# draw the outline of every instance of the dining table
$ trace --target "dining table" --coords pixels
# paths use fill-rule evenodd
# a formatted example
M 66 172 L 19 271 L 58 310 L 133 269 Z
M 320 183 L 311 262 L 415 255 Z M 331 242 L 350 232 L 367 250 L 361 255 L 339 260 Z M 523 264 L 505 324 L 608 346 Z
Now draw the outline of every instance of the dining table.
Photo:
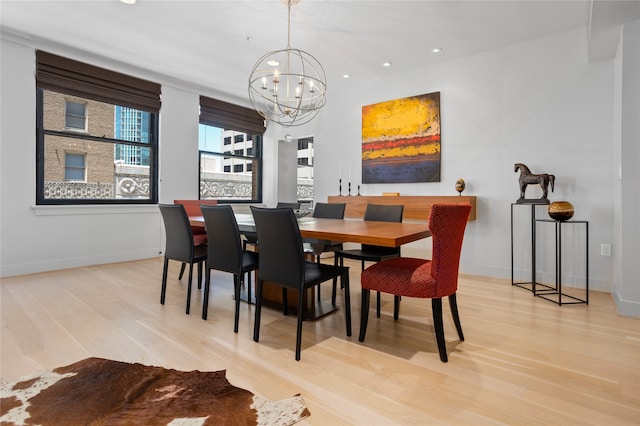
M 432 236 L 426 221 L 406 222 L 389 222 L 367 221 L 360 219 L 337 219 L 317 218 L 309 216 L 304 216 L 297 219 L 302 238 L 376 245 L 390 247 L 396 247 Z M 255 224 L 251 214 L 239 213 L 235 215 L 241 233 L 256 233 Z M 203 216 L 192 216 L 188 218 L 192 226 L 205 226 Z
M 306 240 L 327 240 L 335 242 L 368 244 L 389 247 L 398 247 L 402 245 L 430 237 L 431 233 L 426 221 L 398 222 L 390 222 L 368 221 L 353 218 L 339 219 L 317 218 L 311 216 L 297 217 L 301 237 Z M 304 319 L 313 320 L 337 310 L 332 304 L 316 299 L 313 289 L 308 289 L 304 299 Z M 279 287 L 265 283 L 263 290 L 263 304 L 277 308 L 282 308 L 282 294 Z M 251 214 L 237 213 L 235 217 L 241 234 L 256 234 L 255 223 Z M 205 226 L 204 218 L 200 216 L 189 216 L 191 226 Z M 290 308 L 295 311 L 297 307 L 297 297 L 288 297 Z M 246 291 L 242 297 L 250 303 L 246 296 Z

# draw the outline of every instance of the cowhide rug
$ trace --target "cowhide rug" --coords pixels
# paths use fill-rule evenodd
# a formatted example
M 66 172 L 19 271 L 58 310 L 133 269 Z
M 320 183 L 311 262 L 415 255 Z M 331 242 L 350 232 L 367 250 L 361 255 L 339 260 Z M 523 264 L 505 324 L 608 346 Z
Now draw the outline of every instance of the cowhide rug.
M 265 400 L 246 390 L 230 385 L 225 376 L 225 371 L 206 372 L 194 371 L 187 372 L 97 358 L 89 358 L 70 365 L 39 373 L 29 378 L 24 378 L 14 383 L 0 382 L 0 425 L 53 425 L 57 426 L 86 425 L 254 425 L 290 425 L 310 415 L 300 395 L 277 401 Z

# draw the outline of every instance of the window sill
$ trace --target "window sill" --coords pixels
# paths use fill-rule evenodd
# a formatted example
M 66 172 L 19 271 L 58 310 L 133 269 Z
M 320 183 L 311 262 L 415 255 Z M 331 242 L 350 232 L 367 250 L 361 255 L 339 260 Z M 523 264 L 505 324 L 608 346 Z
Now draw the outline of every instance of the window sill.
M 36 216 L 50 216 L 73 215 L 108 214 L 128 214 L 151 213 L 159 213 L 159 207 L 155 204 L 147 204 L 143 205 L 34 205 L 32 208 Z

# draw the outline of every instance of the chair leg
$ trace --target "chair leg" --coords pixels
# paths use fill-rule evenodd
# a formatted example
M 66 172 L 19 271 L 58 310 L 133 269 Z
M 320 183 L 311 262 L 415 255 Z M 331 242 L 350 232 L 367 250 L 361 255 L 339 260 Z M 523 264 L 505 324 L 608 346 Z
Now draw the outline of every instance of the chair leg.
M 398 320 L 399 316 L 400 298 L 400 296 L 396 295 L 394 295 L 394 320 Z
M 198 280 L 197 287 L 199 290 L 202 288 L 202 276 L 203 264 L 202 262 L 198 262 L 197 265 L 197 276 Z
M 351 308 L 350 301 L 350 292 L 349 273 L 347 269 L 341 276 L 341 283 L 343 283 L 345 288 L 344 295 L 344 306 L 346 326 L 346 335 L 351 337 L 352 333 Z
M 442 311 L 442 298 L 433 298 L 432 301 L 432 310 L 435 334 L 440 357 L 442 362 L 447 362 L 448 360 L 446 348 L 446 344 L 444 334 Z
M 282 289 L 283 314 L 286 316 L 289 314 L 288 303 L 288 295 L 287 290 L 284 286 Z
M 234 333 L 238 333 L 239 321 L 240 297 L 240 290 L 243 280 L 240 276 L 234 274 L 234 282 L 235 306 L 234 329 Z
M 332 292 L 331 303 L 333 307 L 336 307 L 336 289 L 335 286 Z
M 363 342 L 365 338 L 368 320 L 369 307 L 370 301 L 370 290 L 363 288 L 361 298 L 361 316 L 359 337 L 359 341 Z
M 186 310 L 186 314 L 190 314 L 190 304 L 192 287 L 193 269 L 193 263 L 190 263 L 189 268 L 188 282 L 187 293 Z
M 166 286 L 167 280 L 168 264 L 169 260 L 165 257 L 164 261 L 162 278 L 161 295 L 160 302 L 163 306 L 165 304 Z
M 262 280 L 258 279 L 256 290 L 256 301 L 255 312 L 254 327 L 253 339 L 256 343 L 259 341 L 260 325 L 260 321 L 262 302 L 263 283 Z
M 186 263 L 183 262 L 181 265 L 181 267 L 178 279 L 181 280 L 183 278 L 184 270 L 185 272 Z
M 464 342 L 464 337 L 460 321 L 458 312 L 457 303 L 456 293 L 449 296 L 449 303 L 453 318 L 460 340 Z
M 377 291 L 376 294 L 376 317 L 380 319 L 381 311 L 381 295 L 379 291 Z M 364 271 L 365 267 L 365 262 L 363 259 L 361 262 L 361 270 Z
M 302 308 L 304 300 L 304 290 L 299 288 L 298 293 L 299 293 L 298 300 L 297 326 L 296 342 L 296 346 L 295 357 L 296 361 L 300 361 L 301 345 L 302 328 L 303 320 L 303 312 Z
M 252 271 L 248 271 L 247 274 L 247 279 L 246 283 L 247 289 L 247 302 L 248 304 L 252 304 L 252 279 L 251 277 Z
M 317 301 L 320 302 L 321 300 L 321 287 L 319 284 L 317 287 Z M 317 255 L 316 258 L 316 262 L 317 264 L 321 264 L 321 260 L 320 255 Z
M 207 268 L 206 267 L 205 274 L 205 280 L 203 300 L 202 314 L 202 318 L 203 320 L 207 320 L 208 314 L 208 305 L 210 286 L 211 273 L 211 269 Z
M 317 288 L 317 301 L 320 302 L 321 300 L 321 285 L 318 285 Z M 319 264 L 321 263 L 319 254 L 318 256 L 317 254 L 316 259 L 316 263 Z
M 336 276 L 333 280 L 332 295 L 331 302 L 333 307 L 337 306 L 336 305 L 337 282 L 337 277 Z M 334 254 L 334 267 L 338 268 L 339 264 L 339 260 L 340 256 L 335 253 Z

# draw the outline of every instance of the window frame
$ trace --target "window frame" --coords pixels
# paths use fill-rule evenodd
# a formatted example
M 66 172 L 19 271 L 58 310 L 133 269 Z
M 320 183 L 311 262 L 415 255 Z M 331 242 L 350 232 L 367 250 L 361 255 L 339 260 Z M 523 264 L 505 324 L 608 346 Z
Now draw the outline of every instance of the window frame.
M 158 84 L 41 51 L 36 51 L 36 58 L 36 205 L 104 205 L 157 204 L 159 187 L 158 171 L 160 91 L 161 86 Z M 45 198 L 45 150 L 45 136 L 57 136 L 95 142 L 139 146 L 149 150 L 149 198 L 113 198 L 107 199 L 93 198 L 89 199 L 67 198 Z M 44 94 L 45 90 L 65 96 L 71 96 L 90 101 L 95 101 L 116 106 L 121 105 L 150 113 L 148 142 L 140 142 L 90 135 L 87 131 L 90 112 L 85 109 L 85 131 L 78 129 L 67 129 L 66 124 L 66 103 L 64 130 L 44 129 Z M 88 166 L 85 161 L 85 180 Z
M 231 151 L 225 151 L 221 152 L 202 150 L 198 150 L 198 187 L 202 187 L 201 177 L 202 163 L 203 155 L 207 155 L 219 157 L 221 161 L 235 159 L 242 160 L 243 173 L 251 173 L 252 176 L 255 176 L 256 187 L 255 191 L 256 195 L 256 199 L 249 199 L 229 198 L 219 199 L 219 202 L 234 204 L 261 203 L 263 190 L 262 186 L 262 168 L 263 164 L 262 153 L 262 147 L 263 139 L 262 135 L 253 135 L 253 149 L 256 155 L 246 156 L 248 155 L 237 155 Z M 233 170 L 239 164 L 227 165 L 222 164 L 223 173 L 239 173 Z M 257 162 L 258 170 L 254 172 L 253 167 L 253 162 Z M 201 199 L 200 188 L 199 190 L 199 198 Z M 199 124 L 210 125 L 202 122 Z
M 203 154 L 217 156 L 222 160 L 229 159 L 238 159 L 242 160 L 243 173 L 251 173 L 253 182 L 255 182 L 254 198 L 250 199 L 229 198 L 219 199 L 221 203 L 238 204 L 261 203 L 263 195 L 263 136 L 266 129 L 264 119 L 254 110 L 203 96 L 200 96 L 200 111 L 199 124 L 238 132 L 246 134 L 241 142 L 235 142 L 236 135 L 223 138 L 219 152 L 202 150 L 198 150 L 198 193 L 201 198 L 200 189 L 202 187 L 201 174 Z M 236 143 L 243 144 L 243 155 L 238 155 L 228 146 Z M 222 170 L 226 173 L 235 173 L 231 166 L 223 165 Z M 249 154 L 246 143 L 252 141 L 252 148 Z M 257 170 L 254 170 L 253 164 L 257 165 Z M 252 165 L 248 170 L 247 164 Z M 225 170 L 228 166 L 229 171 Z

